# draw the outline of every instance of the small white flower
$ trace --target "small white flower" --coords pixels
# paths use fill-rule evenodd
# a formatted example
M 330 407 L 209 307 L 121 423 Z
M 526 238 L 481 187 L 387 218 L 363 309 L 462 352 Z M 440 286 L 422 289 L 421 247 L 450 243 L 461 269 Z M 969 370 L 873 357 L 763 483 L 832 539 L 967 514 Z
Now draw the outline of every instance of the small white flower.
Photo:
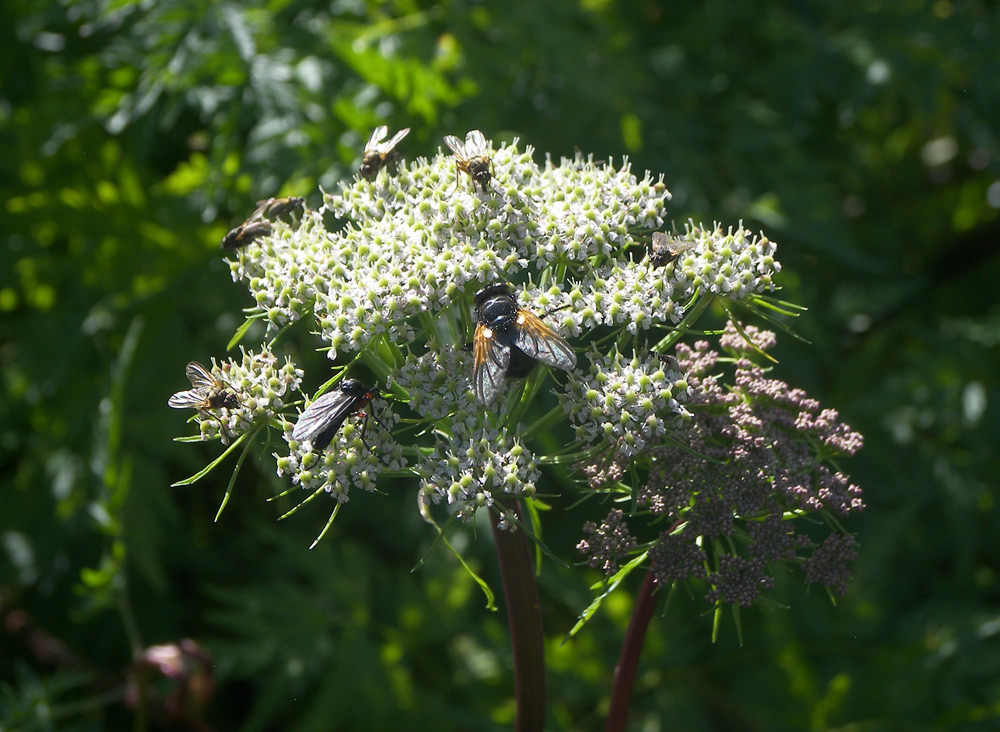
M 753 293 L 774 290 L 773 275 L 780 270 L 780 265 L 774 258 L 775 244 L 765 237 L 757 238 L 740 225 L 735 231 L 731 227 L 725 233 L 717 222 L 710 231 L 688 222 L 683 233 L 677 238 L 680 243 L 694 243 L 673 265 L 671 280 L 675 291 L 682 300 L 700 290 L 734 299 L 742 299 Z
M 478 508 L 493 506 L 497 495 L 533 495 L 540 473 L 532 455 L 516 436 L 488 427 L 482 427 L 478 433 L 463 440 L 446 440 L 439 438 L 437 445 L 429 457 L 420 467 L 420 490 L 426 502 L 433 504 L 445 503 L 456 507 L 458 518 L 470 520 Z
M 668 420 L 684 411 L 678 400 L 689 396 L 681 373 L 651 353 L 626 359 L 616 348 L 606 355 L 592 350 L 588 355 L 591 365 L 589 375 L 574 374 L 565 388 L 564 407 L 576 426 L 577 438 L 588 444 L 610 443 L 618 453 L 628 457 L 634 456 L 653 444 L 659 444 L 669 425 Z

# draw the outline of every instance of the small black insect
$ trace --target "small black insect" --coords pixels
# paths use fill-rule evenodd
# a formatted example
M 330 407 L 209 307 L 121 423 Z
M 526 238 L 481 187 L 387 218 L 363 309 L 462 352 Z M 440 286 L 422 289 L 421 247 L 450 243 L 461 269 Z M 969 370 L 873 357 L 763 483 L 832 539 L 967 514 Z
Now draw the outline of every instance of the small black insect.
M 200 411 L 214 410 L 222 408 L 234 409 L 240 404 L 239 400 L 228 384 L 217 377 L 208 369 L 200 363 L 192 361 L 186 365 L 185 373 L 192 385 L 190 390 L 178 392 L 171 396 L 168 401 L 168 405 L 173 408 L 194 408 Z
M 647 354 L 656 356 L 657 360 L 665 367 L 675 370 L 679 368 L 677 360 L 674 356 L 671 355 L 650 350 Z
M 244 224 L 245 225 L 256 220 L 268 219 L 273 220 L 279 217 L 295 212 L 296 210 L 305 211 L 305 198 L 297 196 L 292 197 L 274 198 L 269 198 L 257 202 L 257 208 Z
M 320 396 L 303 411 L 292 431 L 292 438 L 298 441 L 310 441 L 313 451 L 319 452 L 325 449 L 348 417 L 361 411 L 378 394 L 376 390 L 365 386 L 357 379 L 349 378 L 341 382 L 332 390 Z
M 676 260 L 682 254 L 695 246 L 695 241 L 687 241 L 681 242 L 667 234 L 660 232 L 654 232 L 652 235 L 652 250 L 650 254 L 650 263 L 655 267 L 664 266 Z
M 474 296 L 475 312 L 477 323 L 473 343 L 474 361 L 473 384 L 476 397 L 483 403 L 490 404 L 499 392 L 504 377 L 520 378 L 528 375 L 537 360 L 554 367 L 570 370 L 576 366 L 576 355 L 569 343 L 531 312 L 518 307 L 515 295 L 506 283 L 493 283 L 479 290 Z
M 409 134 L 410 128 L 402 129 L 386 142 L 382 142 L 388 133 L 388 129 L 385 125 L 375 128 L 365 147 L 359 173 L 365 180 L 372 180 L 382 168 L 387 166 L 394 167 L 398 161 L 399 153 L 394 148 Z
M 235 227 L 226 234 L 221 243 L 222 248 L 227 252 L 231 252 L 250 244 L 258 238 L 270 234 L 272 230 L 271 222 L 264 220 L 256 220 L 248 219 L 247 221 Z
M 444 136 L 444 141 L 454 154 L 457 169 L 469 175 L 473 182 L 473 191 L 477 182 L 481 188 L 485 192 L 490 185 L 493 178 L 493 166 L 488 144 L 483 134 L 478 129 L 468 132 L 464 143 L 457 137 L 450 135 Z
M 248 245 L 260 237 L 268 235 L 272 232 L 271 222 L 281 216 L 292 213 L 297 210 L 305 211 L 305 198 L 294 196 L 279 198 L 268 198 L 257 202 L 257 209 L 243 222 L 229 231 L 222 240 L 221 246 L 225 251 L 230 252 Z

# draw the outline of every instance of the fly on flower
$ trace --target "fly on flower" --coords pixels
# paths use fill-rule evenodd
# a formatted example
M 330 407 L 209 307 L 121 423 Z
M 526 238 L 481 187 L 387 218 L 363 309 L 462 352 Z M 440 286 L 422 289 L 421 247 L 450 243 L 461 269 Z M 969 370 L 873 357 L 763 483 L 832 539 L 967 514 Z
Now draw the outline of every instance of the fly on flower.
M 680 368 L 677 360 L 675 356 L 665 353 L 650 350 L 646 352 L 646 354 L 654 357 L 658 360 L 662 367 L 668 369 L 676 371 Z
M 485 404 L 491 403 L 498 394 L 504 377 L 517 378 L 526 376 L 537 361 L 566 370 L 572 370 L 576 364 L 576 355 L 569 343 L 531 312 L 518 307 L 515 295 L 506 283 L 494 283 L 479 290 L 474 297 L 475 313 L 477 324 L 473 341 L 474 363 L 473 381 L 475 396 Z
M 222 247 L 225 251 L 230 252 L 248 245 L 259 237 L 269 235 L 272 231 L 271 222 L 281 216 L 292 213 L 296 210 L 305 211 L 305 199 L 297 196 L 278 198 L 268 198 L 257 202 L 257 208 L 245 221 L 228 232 L 222 242 Z
M 246 225 L 257 220 L 269 219 L 273 220 L 286 214 L 294 213 L 296 210 L 305 211 L 305 198 L 297 196 L 292 197 L 274 198 L 265 199 L 257 203 L 257 208 L 244 224 Z
M 664 266 L 676 260 L 682 254 L 695 246 L 695 242 L 691 241 L 681 242 L 667 234 L 660 232 L 654 232 L 652 235 L 652 250 L 650 256 L 650 262 L 652 266 L 657 267 Z
M 356 413 L 366 416 L 361 411 L 378 393 L 375 389 L 367 387 L 357 379 L 349 378 L 341 382 L 331 391 L 322 395 L 310 404 L 300 416 L 292 431 L 292 438 L 298 441 L 310 441 L 313 451 L 320 452 L 327 447 L 347 418 Z
M 485 192 L 490 185 L 493 177 L 493 166 L 488 143 L 483 134 L 478 129 L 468 132 L 464 143 L 455 136 L 450 135 L 444 136 L 444 141 L 455 156 L 457 169 L 469 175 L 473 182 L 473 190 L 477 182 L 481 188 Z
M 208 369 L 200 363 L 192 361 L 187 364 L 185 373 L 193 387 L 189 390 L 178 392 L 171 396 L 168 401 L 168 405 L 173 408 L 195 408 L 201 412 L 223 408 L 233 409 L 239 406 L 239 400 L 228 384 L 217 377 Z
M 256 220 L 249 219 L 230 230 L 223 239 L 221 245 L 226 252 L 231 252 L 250 244 L 260 237 L 270 234 L 272 230 L 271 222 L 264 220 Z
M 394 149 L 406 136 L 411 128 L 404 128 L 387 141 L 382 142 L 388 133 L 388 127 L 383 125 L 376 128 L 370 137 L 365 147 L 359 173 L 366 180 L 373 180 L 382 167 L 389 166 L 394 167 L 400 154 Z

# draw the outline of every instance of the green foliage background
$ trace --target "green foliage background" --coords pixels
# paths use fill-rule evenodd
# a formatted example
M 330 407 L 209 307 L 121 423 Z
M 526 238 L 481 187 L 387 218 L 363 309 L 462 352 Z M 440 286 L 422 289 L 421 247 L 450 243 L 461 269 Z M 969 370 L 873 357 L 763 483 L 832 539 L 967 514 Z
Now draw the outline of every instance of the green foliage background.
M 136 649 L 191 637 L 215 654 L 217 688 L 204 715 L 207 725 L 224 730 L 507 729 L 514 717 L 505 615 L 485 610 L 478 590 L 445 551 L 410 573 L 434 538 L 415 510 L 415 488 L 403 482 L 351 499 L 325 542 L 305 550 L 328 516 L 321 508 L 274 523 L 286 506 L 264 502 L 280 488 L 265 455 L 240 476 L 235 497 L 218 523 L 212 523 L 228 477 L 224 469 L 191 488 L 168 488 L 215 457 L 217 446 L 172 443 L 189 429 L 165 400 L 183 385 L 183 364 L 221 355 L 248 302 L 219 256 L 220 237 L 265 195 L 307 195 L 353 174 L 367 134 L 378 123 L 412 127 L 405 155 L 433 154 L 444 135 L 478 128 L 494 139 L 515 137 L 557 157 L 579 149 L 666 174 L 674 220 L 742 221 L 778 241 L 785 298 L 810 307 L 794 325 L 812 344 L 781 339 L 777 375 L 841 412 L 868 444 L 845 468 L 866 491 L 856 579 L 837 607 L 789 573 L 769 596 L 791 607 L 743 610 L 743 646 L 729 625 L 714 646 L 704 603 L 679 596 L 651 627 L 630 717 L 635 730 L 983 730 L 1000 728 L 1000 527 L 996 493 L 1000 316 L 995 284 L 1000 276 L 1000 12 L 994 1 L 664 3 L 641 0 L 418 2 L 11 0 L 0 5 L 0 501 L 0 730 L 124 729 L 138 723 L 122 705 L 94 690 L 97 673 L 121 680 Z M 561 642 L 590 597 L 581 569 L 563 572 L 549 562 L 540 579 L 549 649 L 550 729 L 598 729 L 634 587 L 614 597 L 578 638 Z M 571 562 L 581 523 L 606 511 L 594 503 L 566 513 L 567 494 L 546 517 L 547 543 Z M 63 643 L 81 665 L 55 668 L 32 651 L 11 616 Z M 453 535 L 466 557 L 498 589 L 488 527 Z M 302 352 L 313 378 L 323 370 L 322 357 Z

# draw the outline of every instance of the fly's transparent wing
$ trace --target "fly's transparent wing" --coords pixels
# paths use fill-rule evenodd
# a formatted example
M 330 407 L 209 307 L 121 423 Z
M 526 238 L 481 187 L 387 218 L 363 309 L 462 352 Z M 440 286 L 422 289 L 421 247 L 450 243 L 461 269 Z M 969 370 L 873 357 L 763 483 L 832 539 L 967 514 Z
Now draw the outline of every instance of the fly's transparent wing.
M 194 388 L 192 391 L 200 390 L 203 391 L 214 388 L 221 383 L 219 379 L 212 374 L 210 370 L 198 362 L 193 361 L 188 363 L 185 369 L 185 373 Z
M 465 144 L 458 138 L 452 135 L 447 135 L 443 138 L 445 143 L 449 148 L 457 159 L 465 160 L 469 157 L 466 153 Z
M 474 369 L 473 378 L 474 392 L 478 400 L 485 404 L 491 403 L 496 397 L 499 392 L 509 364 L 511 355 L 510 348 L 500 343 L 495 339 L 493 331 L 489 328 L 481 324 L 476 327 L 474 338 Z
M 535 315 L 527 310 L 519 309 L 517 313 L 517 336 L 514 344 L 527 355 L 550 366 L 566 370 L 572 370 L 576 364 L 576 355 L 570 344 Z
M 305 198 L 293 196 L 284 198 L 272 199 L 267 211 L 268 217 L 279 217 L 292 212 L 305 209 Z
M 264 216 L 266 211 L 277 199 L 271 197 L 257 202 L 256 206 L 257 206 L 253 213 L 244 221 L 244 226 L 252 222 L 262 219 Z
M 338 389 L 336 389 L 321 396 L 311 403 L 301 415 L 293 428 L 292 435 L 293 439 L 300 441 L 309 440 L 314 442 L 317 435 L 327 432 L 332 436 L 348 416 L 352 413 L 356 398 L 349 395 Z
M 387 155 L 392 152 L 397 145 L 407 136 L 410 131 L 410 128 L 404 128 L 398 132 L 391 138 L 387 142 L 383 143 L 378 146 L 378 152 L 383 155 Z M 383 130 L 387 128 L 382 127 Z
M 478 130 L 472 130 L 467 133 L 464 149 L 466 158 L 483 157 L 489 157 L 489 149 L 487 141 L 482 132 Z
M 168 406 L 178 409 L 192 408 L 199 409 L 205 407 L 205 394 L 201 390 L 195 389 L 174 393 L 168 400 Z
M 365 146 L 364 151 L 365 153 L 372 152 L 377 152 L 379 147 L 379 143 L 385 138 L 388 133 L 388 129 L 386 125 L 381 125 L 374 130 Z

